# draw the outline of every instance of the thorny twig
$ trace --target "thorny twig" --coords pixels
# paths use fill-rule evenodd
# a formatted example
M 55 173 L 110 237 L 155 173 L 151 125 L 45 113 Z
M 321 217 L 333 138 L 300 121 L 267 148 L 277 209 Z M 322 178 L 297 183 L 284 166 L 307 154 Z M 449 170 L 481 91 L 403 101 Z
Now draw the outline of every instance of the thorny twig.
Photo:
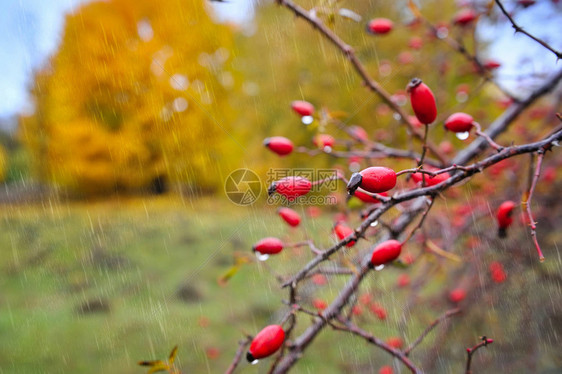
M 519 32 L 527 36 L 541 45 L 556 55 L 557 59 L 562 59 L 562 52 L 556 50 L 547 43 L 541 39 L 531 34 L 525 30 L 515 22 L 511 15 L 507 11 L 500 0 L 494 0 L 502 12 L 510 22 L 512 26 L 516 33 Z
M 533 217 L 531 209 L 531 200 L 538 180 L 540 176 L 541 169 L 543 160 L 545 155 L 545 150 L 541 148 L 538 152 L 537 162 L 535 168 L 534 173 L 531 184 L 529 190 L 526 195 L 522 202 L 526 209 L 526 213 L 528 217 L 529 221 L 529 225 L 531 230 L 531 235 L 536 249 L 539 256 L 539 260 L 543 262 L 545 258 L 538 242 L 536 231 L 536 223 Z
M 440 323 L 444 320 L 461 312 L 460 308 L 456 308 L 449 310 L 444 313 L 432 322 L 422 333 L 413 343 L 409 345 L 407 349 L 404 350 L 404 355 L 408 356 L 415 347 L 420 344 L 425 337 Z
M 252 336 L 248 336 L 244 339 L 239 341 L 238 349 L 237 350 L 234 358 L 230 365 L 225 372 L 225 374 L 232 374 L 242 359 L 247 346 L 250 344 L 253 338 Z
M 467 348 L 467 358 L 465 374 L 470 374 L 472 373 L 471 368 L 472 357 L 476 350 L 480 349 L 479 348 L 487 346 L 489 344 L 493 343 L 493 339 L 489 339 L 485 336 L 482 336 L 481 339 L 482 341 L 478 344 L 474 346 L 471 348 Z

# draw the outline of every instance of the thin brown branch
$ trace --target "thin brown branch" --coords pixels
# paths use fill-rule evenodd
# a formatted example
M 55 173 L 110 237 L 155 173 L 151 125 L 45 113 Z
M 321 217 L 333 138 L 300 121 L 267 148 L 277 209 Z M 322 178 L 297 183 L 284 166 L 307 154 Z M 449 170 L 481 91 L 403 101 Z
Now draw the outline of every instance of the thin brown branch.
M 422 216 L 416 227 L 413 228 L 408 235 L 402 242 L 404 244 L 408 242 L 415 233 L 423 224 L 426 218 L 434 203 L 435 199 L 432 198 L 428 203 L 427 209 L 422 213 Z
M 491 147 L 498 151 L 500 151 L 505 147 L 503 147 L 499 145 L 490 138 L 487 134 L 483 132 L 479 123 L 475 122 L 473 122 L 473 128 L 474 126 L 476 130 L 475 132 L 478 136 L 483 137 L 488 143 Z
M 408 356 L 415 347 L 420 344 L 425 337 L 440 323 L 444 320 L 461 312 L 460 308 L 456 308 L 449 310 L 444 313 L 432 322 L 422 333 L 405 351 L 404 349 L 404 356 Z
M 388 344 L 352 323 L 352 322 L 341 319 L 339 321 L 345 324 L 345 327 L 334 327 L 336 325 L 331 325 L 337 330 L 346 331 L 363 338 L 368 342 L 382 349 L 390 354 L 394 357 L 401 361 L 412 373 L 421 373 L 422 371 L 418 368 L 410 361 L 405 353 L 388 345 Z
M 545 150 L 539 150 L 538 153 L 537 162 L 535 168 L 534 173 L 530 187 L 525 199 L 522 202 L 526 209 L 526 213 L 528 217 L 529 221 L 529 225 L 531 230 L 531 235 L 536 249 L 539 256 L 539 260 L 543 262 L 545 258 L 538 242 L 536 231 L 536 223 L 533 217 L 531 209 L 531 200 L 537 183 L 540 175 L 542 164 L 545 154 Z
M 493 343 L 493 339 L 489 339 L 485 336 L 481 337 L 482 342 L 476 345 L 471 348 L 467 348 L 467 360 L 465 374 L 470 374 L 472 373 L 471 369 L 472 357 L 473 355 L 479 348 L 487 346 L 489 344 Z
M 541 39 L 531 34 L 525 30 L 515 22 L 511 15 L 507 11 L 500 0 L 494 0 L 502 12 L 510 22 L 512 26 L 516 33 L 519 32 L 527 36 L 544 47 L 545 48 L 555 54 L 558 60 L 562 58 L 562 52 L 558 51 L 552 47 L 547 43 Z
M 236 368 L 242 359 L 242 358 L 247 346 L 250 344 L 253 338 L 252 336 L 247 336 L 244 340 L 240 340 L 239 343 L 238 348 L 237 350 L 234 358 L 230 365 L 225 372 L 225 374 L 229 374 L 233 373 Z

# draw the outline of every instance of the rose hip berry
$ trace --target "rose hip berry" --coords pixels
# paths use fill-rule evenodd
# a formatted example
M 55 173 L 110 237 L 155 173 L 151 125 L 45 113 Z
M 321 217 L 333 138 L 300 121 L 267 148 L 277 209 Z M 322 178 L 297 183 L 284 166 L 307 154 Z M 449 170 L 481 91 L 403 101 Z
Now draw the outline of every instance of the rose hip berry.
M 451 115 L 445 120 L 444 125 L 447 130 L 457 133 L 461 133 L 470 131 L 473 125 L 474 120 L 473 117 L 468 114 L 462 112 L 458 112 Z
M 284 243 L 280 239 L 272 237 L 268 237 L 262 239 L 255 244 L 252 248 L 253 252 L 258 252 L 262 254 L 276 254 L 282 251 L 284 247 Z
M 295 176 L 291 176 L 280 179 L 282 180 L 273 182 L 268 189 L 268 194 L 271 195 L 276 192 L 284 196 L 290 201 L 295 199 L 300 196 L 305 195 L 310 191 L 312 187 L 312 183 L 307 179 L 303 177 Z
M 360 190 L 356 190 L 353 195 L 363 202 L 375 204 L 376 203 L 380 203 L 380 200 Z M 380 194 L 380 195 L 385 196 L 389 195 L 385 192 L 381 193 Z
M 391 20 L 384 18 L 375 18 L 370 21 L 367 25 L 367 31 L 372 34 L 383 35 L 389 33 L 393 28 L 393 23 Z
M 464 289 L 460 288 L 456 288 L 449 293 L 449 300 L 454 303 L 459 303 L 464 300 L 466 296 L 466 292 Z
M 453 19 L 453 23 L 460 26 L 465 26 L 471 23 L 477 18 L 477 14 L 474 10 L 469 8 L 464 8 L 466 9 L 462 9 L 458 12 L 456 14 Z
M 278 209 L 278 213 L 281 218 L 288 224 L 293 227 L 295 227 L 299 225 L 301 221 L 301 217 L 300 216 L 297 212 L 292 209 L 284 207 Z
M 246 357 L 249 362 L 269 356 L 276 352 L 282 345 L 285 339 L 285 333 L 282 327 L 278 325 L 269 325 L 260 331 L 254 338 L 247 353 Z
M 402 245 L 399 241 L 395 240 L 389 240 L 384 242 L 383 242 L 376 247 L 373 252 L 370 263 L 373 266 L 377 266 L 385 264 L 389 262 L 393 261 L 398 258 L 401 252 Z
M 354 234 L 354 230 L 348 226 L 347 226 L 340 222 L 337 222 L 334 227 L 333 230 L 339 240 L 342 240 Z M 348 247 L 352 247 L 357 242 L 353 241 L 351 241 L 345 245 Z
M 498 236 L 501 238 L 505 238 L 507 235 L 507 228 L 512 224 L 513 220 L 512 216 L 514 208 L 516 207 L 516 203 L 512 201 L 505 201 L 498 208 L 496 216 L 498 224 Z
M 347 186 L 348 193 L 351 195 L 360 187 L 365 190 L 372 193 L 380 193 L 385 192 L 393 188 L 396 184 L 396 173 L 392 169 L 384 167 L 370 167 L 352 175 Z
M 311 116 L 314 112 L 314 106 L 310 103 L 306 101 L 293 101 L 291 104 L 291 108 L 298 114 L 301 116 Z
M 425 174 L 425 182 L 426 186 L 433 186 L 443 182 L 449 178 L 450 174 L 446 172 L 446 173 L 439 174 L 434 176 L 431 176 L 427 174 Z M 412 174 L 411 175 L 412 179 L 415 183 L 419 183 L 423 181 L 424 177 L 423 173 L 417 172 Z M 435 171 L 439 169 L 433 168 L 427 168 L 428 171 Z
M 264 140 L 263 144 L 273 152 L 280 156 L 284 156 L 289 154 L 293 151 L 294 147 L 292 141 L 287 138 L 279 136 L 269 137 Z
M 329 147 L 333 147 L 335 143 L 335 139 L 330 135 L 326 134 L 317 134 L 313 139 L 313 143 L 316 147 L 321 148 Z
M 413 78 L 406 88 L 410 95 L 411 106 L 416 116 L 421 123 L 428 125 L 435 121 L 437 113 L 435 98 L 430 88 L 426 85 L 418 78 Z

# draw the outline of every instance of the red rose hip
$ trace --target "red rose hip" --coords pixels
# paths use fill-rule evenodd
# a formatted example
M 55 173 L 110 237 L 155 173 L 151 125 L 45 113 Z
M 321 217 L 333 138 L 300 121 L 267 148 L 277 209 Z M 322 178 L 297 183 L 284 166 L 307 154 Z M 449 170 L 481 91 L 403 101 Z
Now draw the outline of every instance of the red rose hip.
M 291 104 L 291 108 L 298 114 L 301 116 L 311 116 L 314 112 L 314 106 L 310 103 L 306 101 L 293 101 Z
M 370 33 L 379 35 L 383 35 L 389 33 L 393 28 L 393 23 L 391 20 L 384 18 L 375 18 L 370 21 L 367 25 L 367 31 Z
M 393 261 L 398 258 L 401 252 L 402 245 L 399 241 L 395 240 L 389 240 L 384 242 L 383 242 L 376 247 L 373 252 L 370 263 L 373 266 L 377 266 L 385 264 L 389 262 Z
M 425 176 L 425 182 L 426 186 L 433 186 L 443 182 L 449 178 L 450 174 L 447 172 L 432 176 L 418 172 L 411 174 L 412 179 L 415 183 L 419 183 L 423 181 Z M 435 172 L 439 169 L 427 167 L 427 170 Z
M 295 227 L 299 225 L 301 221 L 301 217 L 300 216 L 297 212 L 292 209 L 284 207 L 279 209 L 278 208 L 278 213 L 281 218 L 288 224 L 293 227 Z
M 462 9 L 454 16 L 453 21 L 453 23 L 460 26 L 465 26 L 473 22 L 477 17 L 477 15 L 474 10 L 469 8 L 464 8 L 466 9 Z
M 270 137 L 265 139 L 263 144 L 273 152 L 281 156 L 289 155 L 293 150 L 294 146 L 291 140 L 287 138 L 279 136 L 274 137 Z
M 498 236 L 501 238 L 505 238 L 507 235 L 507 228 L 512 224 L 513 220 L 512 216 L 514 208 L 516 207 L 516 203 L 512 201 L 505 201 L 498 208 L 496 216 L 498 224 Z
M 464 300 L 466 296 L 466 292 L 464 289 L 460 288 L 456 288 L 449 293 L 449 300 L 454 303 L 459 303 Z
M 348 192 L 351 196 L 360 187 L 365 190 L 372 193 L 380 193 L 385 192 L 393 188 L 396 184 L 396 173 L 392 169 L 384 167 L 369 167 L 358 173 L 354 173 L 351 177 L 347 187 Z
M 473 117 L 468 114 L 462 112 L 458 112 L 451 115 L 445 120 L 444 125 L 447 130 L 457 133 L 469 132 L 473 125 L 474 120 Z
M 354 231 L 352 228 L 343 224 L 338 222 L 339 223 L 336 223 L 333 230 L 339 240 L 342 240 L 352 235 L 353 235 Z M 345 245 L 348 247 L 352 247 L 357 242 L 353 241 L 351 241 Z
M 258 252 L 262 254 L 276 254 L 282 251 L 284 247 L 284 243 L 280 239 L 272 237 L 268 237 L 262 239 L 255 244 L 252 248 L 253 252 Z
M 278 325 L 269 325 L 260 331 L 254 338 L 247 353 L 246 357 L 249 362 L 270 356 L 280 348 L 285 339 L 285 333 L 282 327 Z
M 356 190 L 353 195 L 363 202 L 366 203 L 372 203 L 370 204 L 380 203 L 380 200 L 362 191 L 358 190 Z M 387 193 L 383 192 L 384 193 L 380 193 L 380 195 L 385 196 L 389 195 Z
M 305 195 L 310 191 L 312 187 L 312 183 L 307 179 L 303 177 L 295 176 L 290 176 L 274 182 L 269 186 L 268 190 L 268 194 L 271 195 L 276 192 L 284 196 L 291 201 L 295 199 L 300 196 Z
M 406 88 L 410 95 L 411 106 L 416 116 L 421 123 L 428 125 L 435 121 L 437 113 L 435 98 L 430 88 L 417 78 L 413 78 Z
M 316 147 L 321 148 L 329 147 L 333 147 L 335 143 L 335 139 L 330 135 L 326 134 L 317 134 L 313 139 L 313 143 Z

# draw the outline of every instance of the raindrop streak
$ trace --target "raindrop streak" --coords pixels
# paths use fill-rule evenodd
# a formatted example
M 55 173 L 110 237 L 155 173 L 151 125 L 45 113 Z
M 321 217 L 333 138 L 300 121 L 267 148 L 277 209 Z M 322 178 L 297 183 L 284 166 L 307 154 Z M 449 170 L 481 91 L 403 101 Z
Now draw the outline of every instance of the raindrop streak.
M 374 268 L 376 272 L 377 271 L 382 271 L 380 270 L 384 269 L 384 265 L 380 265 L 378 266 L 377 266 Z
M 256 251 L 256 256 L 259 261 L 266 261 L 269 257 L 269 255 L 267 254 L 263 254 L 259 252 Z M 256 361 L 257 363 L 257 360 Z
M 458 132 L 460 133 L 456 133 L 456 137 L 461 140 L 466 140 L 469 136 L 469 132 Z
M 312 123 L 313 121 L 313 117 L 311 116 L 303 116 L 301 119 L 302 123 L 306 125 L 308 125 Z
M 372 227 L 376 227 L 378 225 L 378 221 L 377 220 L 373 221 L 370 225 Z
M 251 364 L 251 365 L 255 365 L 260 361 L 256 359 L 257 360 L 252 361 Z

